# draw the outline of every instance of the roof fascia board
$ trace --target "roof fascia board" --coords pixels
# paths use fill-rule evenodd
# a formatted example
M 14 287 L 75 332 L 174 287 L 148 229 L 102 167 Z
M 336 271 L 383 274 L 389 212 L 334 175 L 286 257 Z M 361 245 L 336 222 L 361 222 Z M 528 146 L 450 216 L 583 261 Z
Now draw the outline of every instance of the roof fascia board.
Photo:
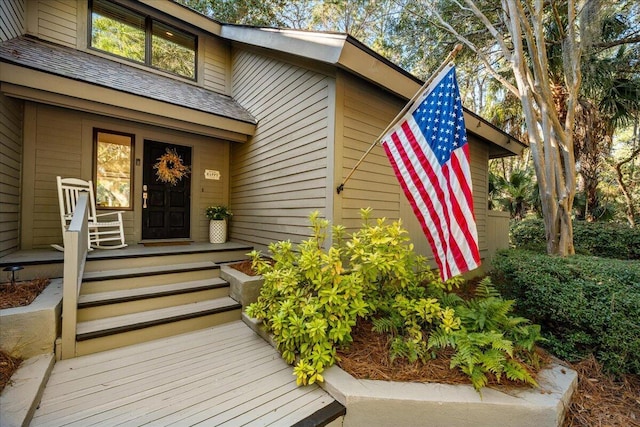
M 527 145 L 503 131 L 481 117 L 465 108 L 464 111 L 464 118 L 467 132 L 475 135 L 494 145 L 499 147 L 514 155 L 520 155 L 526 146 Z M 505 156 L 497 156 L 501 157 Z
M 255 125 L 155 100 L 150 99 L 87 83 L 72 80 L 62 77 L 5 63 L 0 63 L 0 72 L 3 76 L 2 91 L 10 96 L 37 101 L 100 114 L 115 115 L 122 119 L 142 121 L 146 123 L 214 136 L 240 142 L 246 142 L 248 137 L 255 133 Z M 58 89 L 55 93 L 50 91 L 51 87 Z
M 399 72 L 396 66 L 391 66 L 370 53 L 351 43 L 346 43 L 341 53 L 338 63 L 341 67 L 364 78 L 369 81 L 397 95 L 398 95 L 410 100 L 421 85 L 416 79 Z
M 252 27 L 224 24 L 220 36 L 229 40 L 273 50 L 279 51 L 331 64 L 337 64 L 347 37 L 345 35 L 328 33 L 324 34 L 302 31 L 267 28 Z
M 219 36 L 221 32 L 222 25 L 214 20 L 202 14 L 192 10 L 187 7 L 172 1 L 146 0 L 136 0 L 139 2 L 151 8 L 200 28 L 203 30 Z

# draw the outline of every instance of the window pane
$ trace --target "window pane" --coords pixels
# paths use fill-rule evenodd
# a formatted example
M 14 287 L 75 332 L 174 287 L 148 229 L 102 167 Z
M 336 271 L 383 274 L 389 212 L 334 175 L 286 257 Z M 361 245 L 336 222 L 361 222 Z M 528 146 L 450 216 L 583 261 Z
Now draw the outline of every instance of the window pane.
M 177 74 L 194 79 L 195 79 L 195 36 L 188 34 L 162 23 L 153 21 L 152 26 L 152 66 Z
M 132 163 L 133 139 L 131 136 L 107 133 L 108 132 L 97 132 L 97 151 L 96 174 L 96 202 L 99 207 L 106 207 L 131 208 L 131 183 L 132 173 L 131 169 Z
M 104 51 L 139 62 L 145 63 L 145 18 L 117 5 L 100 1 L 94 1 L 92 12 L 92 23 L 91 46 Z

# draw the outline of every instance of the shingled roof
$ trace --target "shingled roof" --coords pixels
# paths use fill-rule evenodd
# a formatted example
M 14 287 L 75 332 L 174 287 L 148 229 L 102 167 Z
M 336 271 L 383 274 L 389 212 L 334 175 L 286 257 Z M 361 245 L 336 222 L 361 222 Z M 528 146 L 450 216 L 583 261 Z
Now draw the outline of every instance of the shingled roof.
M 59 76 L 108 88 L 143 97 L 248 123 L 255 124 L 256 120 L 251 114 L 232 98 L 212 91 L 134 67 L 71 48 L 49 43 L 30 37 L 23 36 L 0 43 L 0 61 L 26 67 Z

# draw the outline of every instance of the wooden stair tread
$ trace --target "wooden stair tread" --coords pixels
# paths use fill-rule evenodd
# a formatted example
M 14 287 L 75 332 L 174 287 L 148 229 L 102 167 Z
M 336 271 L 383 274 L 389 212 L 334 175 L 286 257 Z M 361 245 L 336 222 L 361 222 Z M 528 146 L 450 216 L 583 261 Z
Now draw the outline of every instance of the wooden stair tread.
M 108 318 L 81 322 L 77 323 L 76 338 L 79 341 L 106 336 L 126 331 L 139 329 L 150 326 L 222 312 L 239 309 L 243 307 L 230 297 L 222 297 L 216 299 L 158 309 Z
M 112 270 L 97 271 L 84 273 L 83 278 L 83 282 L 113 279 L 130 278 L 144 276 L 166 274 L 191 271 L 213 269 L 219 269 L 219 265 L 210 261 L 205 261 L 201 262 L 176 264 L 156 266 L 150 266 Z
M 85 294 L 79 296 L 78 303 L 78 308 L 83 308 L 115 303 L 165 296 L 216 288 L 225 287 L 229 285 L 226 281 L 220 278 L 213 278 L 200 280 L 183 282 L 164 285 L 152 286 L 122 290 Z

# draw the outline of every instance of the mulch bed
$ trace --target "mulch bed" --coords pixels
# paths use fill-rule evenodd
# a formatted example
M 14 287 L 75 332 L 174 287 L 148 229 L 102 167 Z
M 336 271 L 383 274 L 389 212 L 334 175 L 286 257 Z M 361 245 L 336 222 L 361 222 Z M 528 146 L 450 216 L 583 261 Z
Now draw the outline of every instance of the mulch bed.
M 22 360 L 11 356 L 0 350 L 0 392 L 4 389 L 7 384 L 9 384 L 11 376 L 18 368 Z
M 230 267 L 243 273 L 249 276 L 254 276 L 258 273 L 254 271 L 252 267 L 252 261 L 250 260 L 245 260 L 240 262 L 228 265 L 230 266 Z
M 602 372 L 602 368 L 593 356 L 592 356 L 571 366 L 578 374 L 578 387 L 573 396 L 563 427 L 581 427 L 604 426 L 636 427 L 640 426 L 640 375 L 627 375 L 618 380 Z
M 36 280 L 26 282 L 6 283 L 0 284 L 0 309 L 12 308 L 29 305 L 46 287 L 50 283 L 50 279 L 34 279 Z
M 0 309 L 5 309 L 29 305 L 46 287 L 50 283 L 50 279 L 34 279 L 36 280 L 25 282 L 17 282 L 13 284 L 9 282 L 0 284 Z M 0 351 L 0 391 L 2 391 L 9 382 L 12 375 L 18 368 L 22 360 L 11 356 L 3 351 Z
M 469 378 L 458 369 L 450 369 L 450 360 L 453 354 L 451 348 L 435 351 L 436 358 L 430 360 L 426 363 L 419 362 L 411 363 L 405 359 L 397 359 L 391 362 L 389 356 L 389 346 L 390 338 L 385 334 L 372 332 L 372 322 L 359 319 L 352 332 L 353 342 L 348 349 L 338 351 L 339 360 L 338 365 L 356 378 L 389 381 L 456 384 L 470 384 Z M 529 387 L 520 383 L 510 381 L 503 376 L 501 384 L 494 379 L 490 377 L 489 386 L 495 386 L 499 384 L 503 386 Z M 543 362 L 550 359 L 541 349 L 539 354 Z

